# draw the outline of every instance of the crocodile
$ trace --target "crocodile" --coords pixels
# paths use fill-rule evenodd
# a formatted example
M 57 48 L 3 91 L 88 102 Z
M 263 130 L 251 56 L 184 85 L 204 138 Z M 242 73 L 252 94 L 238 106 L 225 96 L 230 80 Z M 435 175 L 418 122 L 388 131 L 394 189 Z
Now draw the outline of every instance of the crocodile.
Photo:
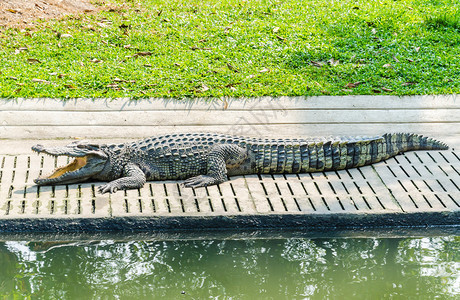
M 34 180 L 37 185 L 48 185 L 69 184 L 92 180 L 108 182 L 98 187 L 99 193 L 113 193 L 119 190 L 142 188 L 147 180 L 184 180 L 184 187 L 197 188 L 218 184 L 228 180 L 228 176 L 255 174 L 273 174 L 318 172 L 358 167 L 382 161 L 403 152 L 413 150 L 444 150 L 449 148 L 446 144 L 418 134 L 401 133 L 385 134 L 375 137 L 334 138 L 326 139 L 271 139 L 244 137 L 212 133 L 183 133 L 156 136 L 137 141 L 118 144 L 97 144 L 86 141 L 75 141 L 65 147 L 48 147 L 38 144 L 32 147 L 33 152 L 47 154 L 53 156 L 67 156 L 74 159 L 67 165 L 56 169 L 49 175 L 40 177 Z

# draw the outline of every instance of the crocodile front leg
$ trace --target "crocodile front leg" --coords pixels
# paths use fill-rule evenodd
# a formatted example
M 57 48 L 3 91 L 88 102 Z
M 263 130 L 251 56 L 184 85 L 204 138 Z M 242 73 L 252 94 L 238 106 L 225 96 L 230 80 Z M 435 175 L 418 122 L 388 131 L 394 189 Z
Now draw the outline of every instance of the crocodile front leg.
M 99 192 L 102 194 L 109 192 L 110 193 L 114 193 L 119 190 L 134 189 L 143 187 L 146 181 L 146 177 L 143 171 L 137 165 L 133 164 L 129 164 L 124 167 L 123 173 L 123 177 L 112 181 L 106 184 L 102 185 L 98 187 Z
M 184 186 L 192 188 L 204 187 L 221 183 L 227 180 L 227 167 L 235 167 L 242 163 L 247 158 L 247 150 L 237 145 L 229 144 L 220 144 L 213 147 L 208 156 L 207 169 L 207 174 L 189 178 L 184 182 Z

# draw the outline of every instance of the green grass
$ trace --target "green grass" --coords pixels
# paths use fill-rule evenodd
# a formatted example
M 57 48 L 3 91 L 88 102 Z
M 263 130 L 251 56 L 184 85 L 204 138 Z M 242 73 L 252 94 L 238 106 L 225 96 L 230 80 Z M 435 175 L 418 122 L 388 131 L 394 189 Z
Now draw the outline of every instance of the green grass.
M 198 97 L 286 95 L 406 94 L 441 94 L 460 93 L 460 5 L 458 0 L 360 0 L 356 1 L 308 0 L 238 1 L 234 0 L 174 1 L 149 0 L 141 1 L 114 1 L 120 8 L 91 15 L 66 18 L 62 20 L 37 22 L 35 27 L 26 31 L 17 29 L 0 29 L 0 97 Z

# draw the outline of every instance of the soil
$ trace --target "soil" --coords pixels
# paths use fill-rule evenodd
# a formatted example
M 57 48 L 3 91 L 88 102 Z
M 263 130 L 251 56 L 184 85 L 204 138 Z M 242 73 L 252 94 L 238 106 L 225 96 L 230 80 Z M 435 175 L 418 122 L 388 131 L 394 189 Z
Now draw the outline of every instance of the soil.
M 90 3 L 90 0 L 0 0 L 0 26 L 17 27 L 26 27 L 32 25 L 33 20 L 59 18 L 63 16 L 71 14 L 88 13 L 94 12 L 101 9 L 101 6 L 96 6 Z

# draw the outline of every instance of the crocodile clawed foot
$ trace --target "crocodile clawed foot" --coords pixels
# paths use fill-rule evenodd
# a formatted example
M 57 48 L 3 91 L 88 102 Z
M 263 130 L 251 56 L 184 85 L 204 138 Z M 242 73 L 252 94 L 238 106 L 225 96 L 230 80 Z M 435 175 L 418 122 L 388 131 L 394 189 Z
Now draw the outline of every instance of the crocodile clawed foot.
M 103 194 L 108 193 L 114 193 L 118 191 L 118 187 L 117 187 L 113 184 L 109 182 L 109 183 L 99 186 L 98 189 L 99 193 Z
M 190 188 L 195 188 L 204 187 L 218 183 L 217 180 L 213 177 L 206 175 L 200 175 L 198 176 L 192 177 L 184 181 L 184 186 Z

